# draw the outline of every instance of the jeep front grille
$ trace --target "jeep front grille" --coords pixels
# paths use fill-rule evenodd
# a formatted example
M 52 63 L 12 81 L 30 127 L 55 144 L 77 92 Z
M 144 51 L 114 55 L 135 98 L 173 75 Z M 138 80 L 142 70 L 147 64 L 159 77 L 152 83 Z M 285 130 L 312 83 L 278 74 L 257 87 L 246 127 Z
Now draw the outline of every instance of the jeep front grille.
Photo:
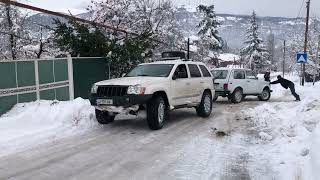
M 128 86 L 99 86 L 97 91 L 97 95 L 100 97 L 110 97 L 119 96 L 123 96 L 127 94 Z

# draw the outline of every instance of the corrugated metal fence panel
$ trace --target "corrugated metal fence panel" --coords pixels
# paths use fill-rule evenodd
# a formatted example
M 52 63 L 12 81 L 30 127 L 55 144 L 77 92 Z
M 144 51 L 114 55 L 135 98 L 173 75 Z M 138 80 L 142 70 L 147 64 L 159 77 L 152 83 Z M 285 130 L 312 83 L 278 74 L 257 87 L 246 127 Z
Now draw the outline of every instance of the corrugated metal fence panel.
M 17 95 L 11 95 L 13 96 L 8 96 L 0 97 L 0 115 L 4 114 L 6 112 L 12 108 L 17 102 Z
M 46 61 L 40 61 L 38 62 L 39 66 L 39 83 L 42 84 L 53 83 L 54 81 L 54 77 L 53 64 L 53 60 L 48 60 Z
M 74 82 L 74 86 L 75 98 L 77 97 L 88 98 L 92 84 L 96 82 L 104 80 L 109 79 L 109 66 L 107 60 L 104 58 L 73 58 L 73 66 Z
M 36 82 L 35 81 L 35 68 L 34 61 L 21 61 L 17 62 L 17 75 L 18 87 L 30 86 L 34 86 Z
M 15 67 L 15 63 L 7 62 L 5 62 L 0 64 L 0 89 L 15 88 L 16 88 L 16 78 Z

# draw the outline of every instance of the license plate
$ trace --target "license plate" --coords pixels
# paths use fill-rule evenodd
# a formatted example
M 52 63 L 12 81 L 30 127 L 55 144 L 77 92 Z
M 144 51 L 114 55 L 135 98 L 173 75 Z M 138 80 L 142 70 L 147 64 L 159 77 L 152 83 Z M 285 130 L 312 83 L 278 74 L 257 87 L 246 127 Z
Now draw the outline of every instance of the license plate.
M 219 84 L 214 84 L 214 88 L 216 89 L 219 88 Z
M 97 104 L 100 105 L 113 105 L 113 100 L 111 99 L 97 99 Z

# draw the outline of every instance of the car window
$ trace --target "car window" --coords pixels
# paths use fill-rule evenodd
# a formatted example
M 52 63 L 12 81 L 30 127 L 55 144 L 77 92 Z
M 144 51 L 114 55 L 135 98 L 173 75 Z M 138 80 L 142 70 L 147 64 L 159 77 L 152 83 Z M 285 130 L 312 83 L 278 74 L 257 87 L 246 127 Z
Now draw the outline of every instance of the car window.
M 234 70 L 234 74 L 233 75 L 234 79 L 245 79 L 245 72 L 242 70 Z
M 214 79 L 226 79 L 228 75 L 228 70 L 214 70 L 210 72 L 213 74 Z
M 201 74 L 199 69 L 197 65 L 193 64 L 188 64 L 189 70 L 190 70 L 190 74 L 192 78 L 201 77 Z
M 136 77 L 141 76 L 158 77 L 168 77 L 174 65 L 175 64 L 143 64 L 145 65 L 140 65 L 131 70 L 126 76 L 127 77 Z
M 252 79 L 256 77 L 254 73 L 252 71 L 248 70 L 246 72 L 246 78 L 248 79 Z
M 182 65 L 178 65 L 176 69 L 174 74 L 178 80 L 179 79 L 188 78 L 188 76 L 187 69 L 185 64 L 180 64 Z
M 199 66 L 201 70 L 204 77 L 211 77 L 211 75 L 207 68 L 203 65 L 201 65 Z

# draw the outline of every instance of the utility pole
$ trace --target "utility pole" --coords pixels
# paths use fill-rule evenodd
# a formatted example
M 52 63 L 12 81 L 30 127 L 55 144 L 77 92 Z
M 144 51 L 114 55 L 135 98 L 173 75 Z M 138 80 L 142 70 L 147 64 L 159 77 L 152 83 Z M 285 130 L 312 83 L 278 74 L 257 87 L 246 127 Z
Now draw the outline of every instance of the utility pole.
M 284 42 L 283 47 L 283 61 L 282 65 L 283 73 L 283 78 L 285 75 L 285 66 L 286 52 L 286 40 L 283 40 L 283 44 Z
M 187 45 L 187 59 L 190 59 L 190 38 L 188 38 Z
M 307 53 L 308 36 L 309 26 L 309 22 L 310 6 L 310 1 L 312 0 L 307 0 L 307 12 L 306 23 L 305 36 L 304 49 L 304 53 Z M 305 80 L 305 63 L 302 63 L 302 80 L 301 85 L 304 86 Z
M 319 62 L 320 64 L 319 60 L 320 56 L 319 58 L 320 54 L 319 55 L 320 51 L 320 34 L 318 37 L 318 46 L 316 54 L 316 68 L 315 73 L 313 79 L 313 85 L 314 85 L 316 80 L 316 76 L 320 75 L 319 74 Z

